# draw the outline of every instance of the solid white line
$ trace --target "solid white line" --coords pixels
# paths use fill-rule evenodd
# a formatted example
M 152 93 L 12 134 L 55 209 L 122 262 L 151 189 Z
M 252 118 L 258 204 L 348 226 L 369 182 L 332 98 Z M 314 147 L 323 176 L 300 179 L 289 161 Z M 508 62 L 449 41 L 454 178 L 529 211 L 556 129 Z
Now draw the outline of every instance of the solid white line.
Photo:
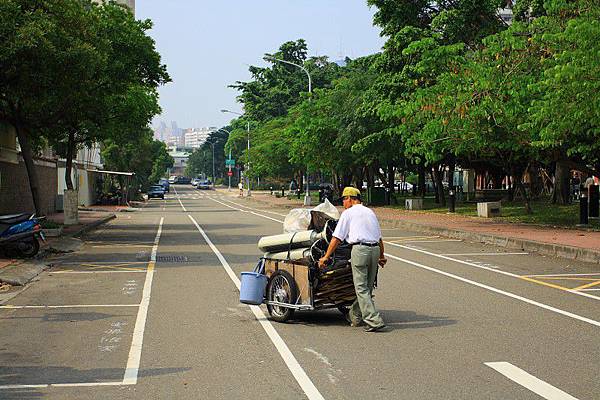
M 255 212 L 242 209 L 233 207 L 233 206 L 227 204 L 215 199 L 211 198 L 209 199 L 211 200 L 227 207 L 241 212 L 248 213 L 264 218 L 271 220 L 276 222 L 283 223 L 283 221 L 263 215 L 259 214 Z
M 286 365 L 308 398 L 312 400 L 325 400 L 321 394 L 300 365 L 286 344 L 266 317 L 260 307 L 256 306 L 250 306 L 253 313 L 275 346 Z M 230 278 L 239 290 L 241 283 L 223 256 L 196 221 L 191 215 L 187 215 L 191 220 L 215 254 Z
M 434 253 L 428 251 L 391 242 L 386 241 L 383 243 L 389 244 L 393 246 L 429 255 L 435 257 L 440 258 L 462 264 L 471 266 L 477 268 L 486 270 L 491 271 L 495 273 L 503 275 L 521 279 L 522 276 L 508 272 L 484 266 L 474 263 Z M 596 300 L 600 300 L 600 297 L 578 291 L 570 290 L 563 290 L 566 292 L 572 293 L 581 296 L 589 298 Z
M 182 202 L 181 201 L 180 197 L 176 190 L 177 189 L 173 189 L 175 190 L 175 193 L 180 204 L 184 212 L 188 212 L 187 211 Z
M 582 291 L 600 291 L 600 289 L 598 288 L 591 288 L 587 289 L 579 289 Z
M 49 309 L 72 308 L 92 308 L 129 307 L 139 307 L 139 304 L 122 304 L 100 305 L 95 305 L 91 304 L 89 305 L 6 305 L 0 306 L 0 309 Z
M 114 271 L 51 271 L 50 274 L 91 274 L 112 273 L 144 273 L 147 271 L 143 270 L 134 270 L 126 271 L 120 270 L 116 270 Z
M 121 381 L 117 381 L 119 382 L 96 382 L 74 383 L 67 383 L 55 384 L 51 384 L 48 386 L 59 387 L 82 387 L 105 386 L 117 386 L 128 385 L 128 383 L 125 383 Z
M 527 255 L 530 253 L 523 252 L 503 253 L 496 252 L 492 253 L 443 253 L 440 255 L 451 256 L 496 256 L 515 255 Z
M 252 210 L 261 212 L 265 212 L 267 213 L 276 215 L 284 217 L 287 215 L 271 211 L 265 210 L 256 209 L 248 206 L 237 203 L 234 201 L 222 198 L 223 201 L 226 201 L 232 204 Z
M 24 384 L 22 385 L 16 384 L 14 385 L 2 385 L 1 384 L 0 389 L 4 390 L 5 389 L 17 389 L 36 388 L 45 388 L 49 387 L 49 384 Z
M 432 243 L 451 242 L 461 242 L 464 240 L 456 239 L 450 239 L 430 240 L 423 240 L 416 239 L 412 240 L 402 240 L 402 242 L 413 243 Z
M 581 321 L 595 326 L 600 327 L 600 322 L 566 311 L 514 294 L 477 282 L 434 268 L 386 253 L 385 255 L 390 258 L 439 274 L 482 288 L 538 307 Z
M 525 371 L 507 362 L 489 362 L 484 364 L 500 373 L 511 380 L 533 392 L 546 399 L 551 400 L 577 400 L 576 398 L 561 390 L 539 379 Z
M 136 384 L 140 364 L 145 326 L 149 305 L 154 271 L 154 265 L 156 261 L 156 257 L 164 219 L 164 217 L 161 217 L 157 233 L 154 242 L 154 246 L 151 253 L 151 257 L 148 266 L 142 294 L 142 299 L 138 311 L 131 345 L 128 358 L 127 364 L 122 384 Z
M 43 384 L 22 384 L 4 385 L 0 385 L 0 390 L 15 389 L 45 388 L 52 387 L 83 387 L 106 386 L 120 386 L 125 384 L 120 381 L 116 382 L 95 382 L 73 383 L 65 383 Z
M 567 277 L 574 276 L 596 276 L 600 275 L 600 273 L 583 273 L 579 274 L 555 274 L 535 275 L 522 275 L 525 277 L 559 277 L 563 276 Z

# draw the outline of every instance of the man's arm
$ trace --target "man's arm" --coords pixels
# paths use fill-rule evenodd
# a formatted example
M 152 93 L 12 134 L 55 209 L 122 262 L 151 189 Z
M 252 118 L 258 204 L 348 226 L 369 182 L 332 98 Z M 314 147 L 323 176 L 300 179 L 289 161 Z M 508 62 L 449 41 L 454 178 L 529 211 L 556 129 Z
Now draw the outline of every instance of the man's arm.
M 341 240 L 334 236 L 331 241 L 329 245 L 325 255 L 320 259 L 319 260 L 319 266 L 320 268 L 324 268 L 326 263 L 334 252 L 338 246 L 341 242 Z
M 380 254 L 379 258 L 378 263 L 382 268 L 384 267 L 387 261 L 384 254 L 384 244 L 382 238 L 380 238 L 379 243 Z

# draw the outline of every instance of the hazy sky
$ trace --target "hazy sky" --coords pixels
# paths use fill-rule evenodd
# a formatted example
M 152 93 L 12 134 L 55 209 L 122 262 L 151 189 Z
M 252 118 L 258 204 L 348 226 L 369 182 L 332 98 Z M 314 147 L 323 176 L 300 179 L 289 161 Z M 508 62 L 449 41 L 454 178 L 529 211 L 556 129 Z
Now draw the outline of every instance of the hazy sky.
M 169 124 L 173 119 L 181 127 L 223 126 L 234 116 L 218 111 L 224 108 L 242 112 L 241 105 L 235 101 L 237 91 L 226 86 L 238 81 L 249 81 L 248 65 L 265 66 L 262 55 L 276 51 L 283 42 L 302 38 L 306 40 L 309 48 L 309 55 L 328 55 L 333 62 L 345 56 L 354 58 L 378 52 L 385 41 L 379 35 L 380 29 L 372 25 L 373 9 L 369 9 L 364 0 L 136 0 L 136 16 L 139 20 L 148 18 L 154 20 L 154 27 L 150 34 L 153 38 L 173 81 L 160 89 L 162 113 L 156 120 L 163 120 Z

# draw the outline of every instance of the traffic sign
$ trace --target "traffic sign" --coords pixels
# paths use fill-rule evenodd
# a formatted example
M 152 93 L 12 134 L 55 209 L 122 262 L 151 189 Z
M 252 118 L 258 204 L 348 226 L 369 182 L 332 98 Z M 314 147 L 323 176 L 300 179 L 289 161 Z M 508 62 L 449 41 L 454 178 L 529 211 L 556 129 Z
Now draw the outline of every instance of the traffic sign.
M 228 176 L 233 176 L 233 173 L 230 169 L 227 173 Z
M 228 166 L 233 166 L 231 167 L 235 166 L 235 160 L 233 159 L 226 159 L 225 161 L 225 165 Z

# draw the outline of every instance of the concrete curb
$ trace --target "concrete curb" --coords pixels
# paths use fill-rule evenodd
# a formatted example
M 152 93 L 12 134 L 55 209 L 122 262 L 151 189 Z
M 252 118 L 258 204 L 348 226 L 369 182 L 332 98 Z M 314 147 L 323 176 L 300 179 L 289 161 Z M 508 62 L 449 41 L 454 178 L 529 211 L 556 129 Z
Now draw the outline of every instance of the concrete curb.
M 38 261 L 26 261 L 21 263 L 8 266 L 0 270 L 0 282 L 4 282 L 14 286 L 23 286 L 29 282 L 43 271 L 48 268 L 47 265 Z
M 380 219 L 380 224 L 390 227 L 397 228 L 401 227 L 426 233 L 436 234 L 447 237 L 495 245 L 497 246 L 515 249 L 568 259 L 600 264 L 600 251 L 558 244 L 547 243 L 517 238 L 477 232 L 465 231 L 415 223 L 407 221 L 390 219 Z
M 104 224 L 111 220 L 116 218 L 116 214 L 112 214 L 105 217 L 103 218 L 95 221 L 89 224 L 84 226 L 76 232 L 67 234 L 66 236 L 75 237 L 81 236 L 82 235 L 98 227 L 99 226 Z

